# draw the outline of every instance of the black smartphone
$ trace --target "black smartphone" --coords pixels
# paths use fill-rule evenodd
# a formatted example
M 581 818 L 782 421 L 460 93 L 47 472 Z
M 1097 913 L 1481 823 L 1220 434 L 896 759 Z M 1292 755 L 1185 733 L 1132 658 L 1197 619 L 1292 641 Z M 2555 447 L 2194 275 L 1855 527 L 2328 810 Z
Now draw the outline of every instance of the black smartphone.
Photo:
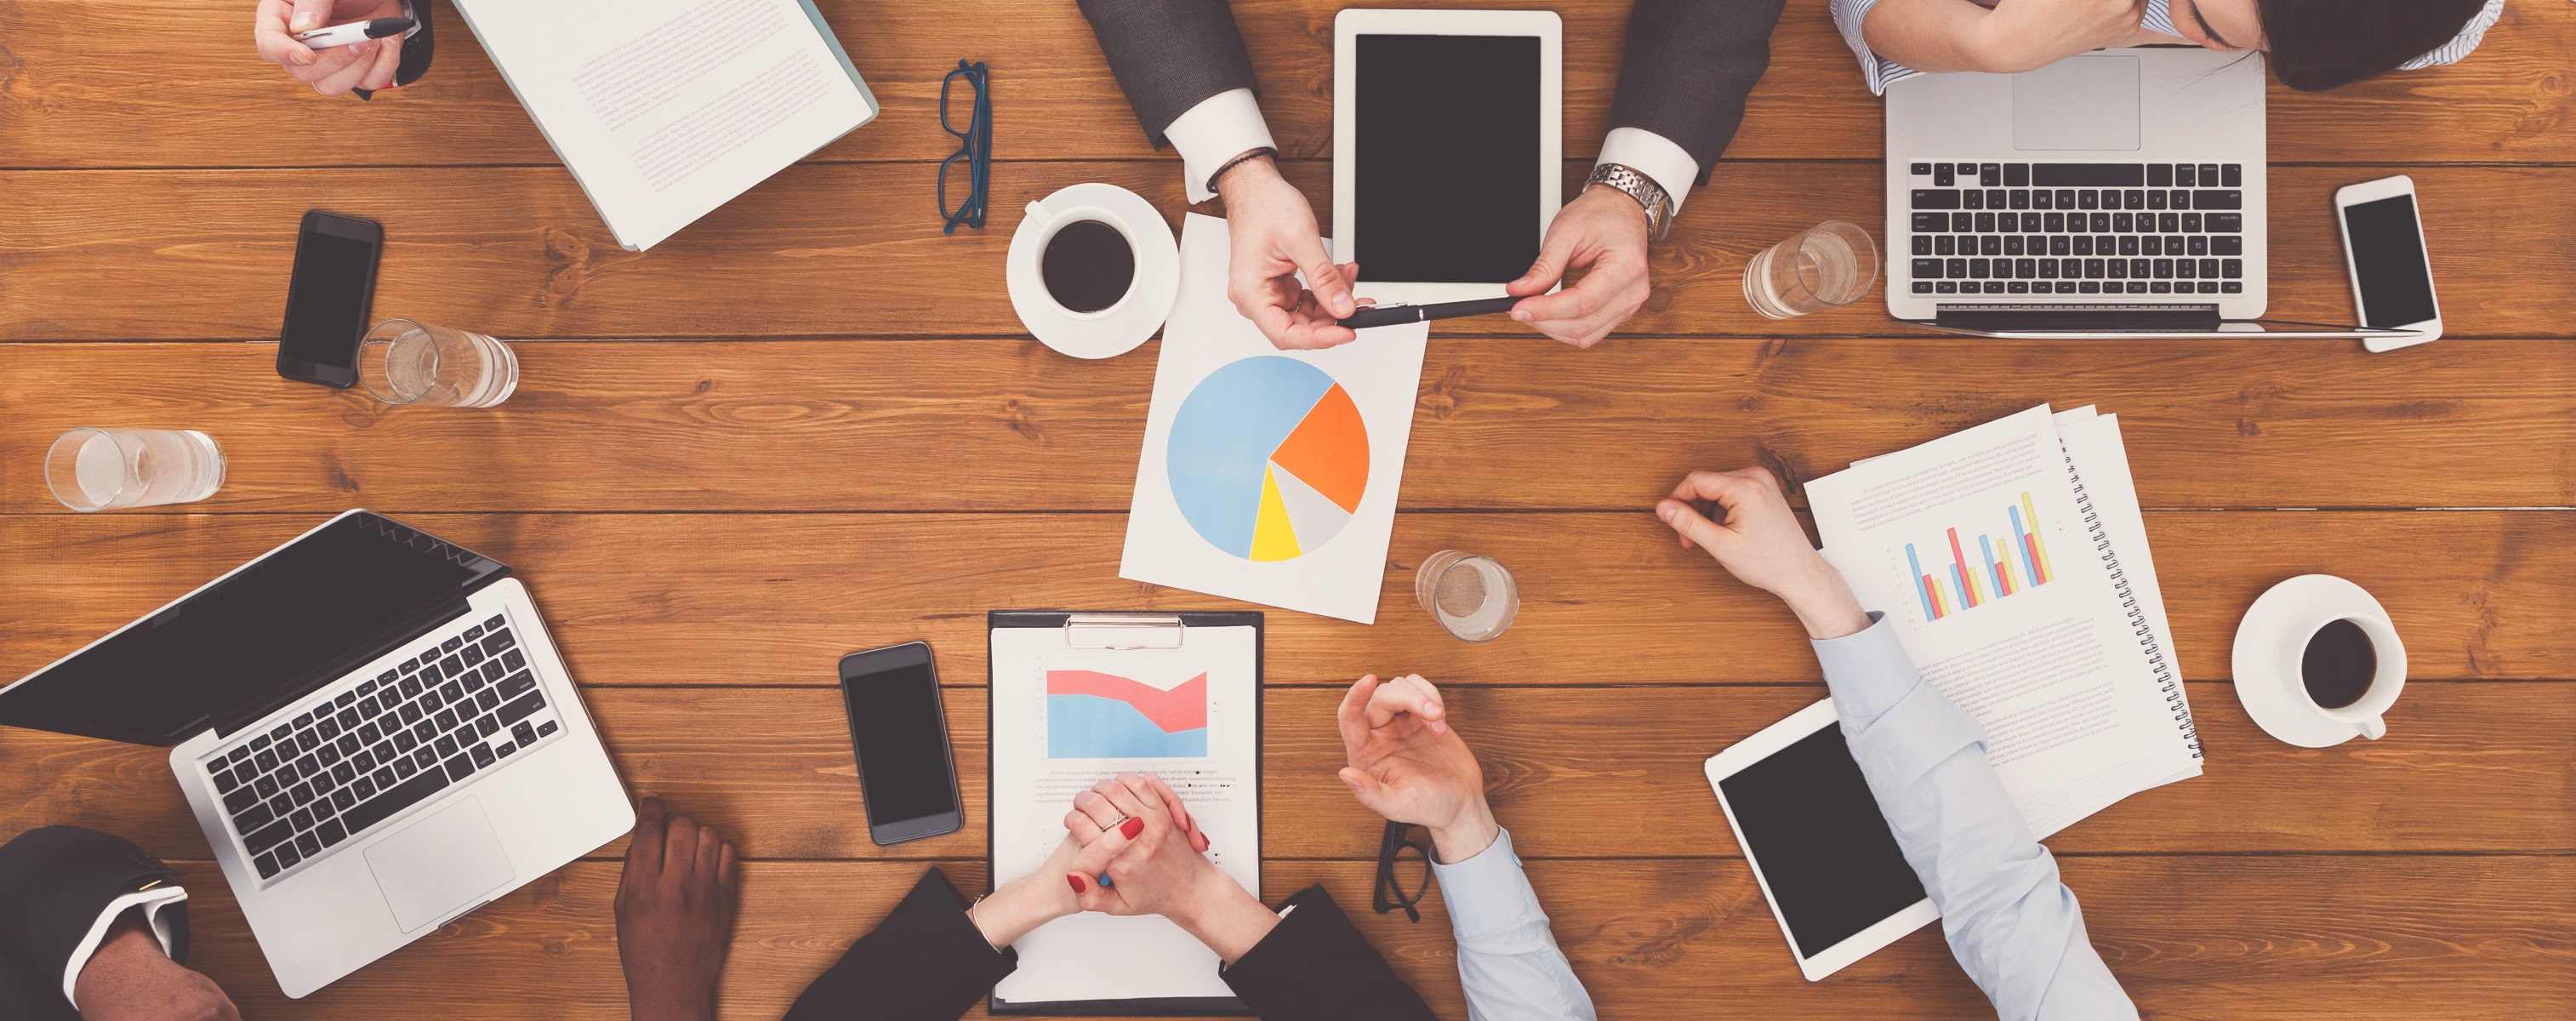
M 872 840 L 880 846 L 951 833 L 961 828 L 963 812 L 944 712 L 930 647 L 916 642 L 844 656 L 839 663 L 839 674 Z
M 358 347 L 367 329 L 383 236 L 379 223 L 315 210 L 305 213 L 297 243 L 276 365 L 278 373 L 286 379 L 346 389 L 356 383 Z

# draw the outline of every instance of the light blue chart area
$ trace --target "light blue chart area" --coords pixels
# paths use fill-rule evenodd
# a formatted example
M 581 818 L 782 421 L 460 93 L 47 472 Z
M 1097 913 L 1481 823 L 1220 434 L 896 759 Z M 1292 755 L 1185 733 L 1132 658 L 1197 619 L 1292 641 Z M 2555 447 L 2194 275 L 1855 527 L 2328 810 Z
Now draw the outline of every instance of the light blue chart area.
M 1246 358 L 1226 365 L 1203 379 L 1182 403 L 1173 422 L 1167 453 L 1167 476 L 1178 507 L 1191 526 L 1211 544 L 1236 557 L 1251 559 L 1269 459 L 1336 383 L 1331 376 L 1307 363 L 1286 357 L 1266 355 Z
M 1206 757 L 1208 728 L 1202 727 L 1166 733 L 1130 702 L 1092 695 L 1054 694 L 1048 696 L 1048 758 L 1149 758 Z

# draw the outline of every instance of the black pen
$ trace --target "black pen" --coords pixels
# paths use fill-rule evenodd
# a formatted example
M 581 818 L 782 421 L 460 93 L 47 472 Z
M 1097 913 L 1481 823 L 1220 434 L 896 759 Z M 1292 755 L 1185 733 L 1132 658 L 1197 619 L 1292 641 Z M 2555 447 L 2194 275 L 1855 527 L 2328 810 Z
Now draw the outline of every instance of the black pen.
M 1523 299 L 1507 297 L 1418 305 L 1404 304 L 1380 305 L 1362 308 L 1352 316 L 1338 321 L 1337 325 L 1353 329 L 1507 312 Z
M 415 24 L 414 19 L 397 17 L 354 22 L 306 31 L 295 35 L 295 40 L 315 50 L 347 45 L 369 39 L 381 38 L 409 31 Z

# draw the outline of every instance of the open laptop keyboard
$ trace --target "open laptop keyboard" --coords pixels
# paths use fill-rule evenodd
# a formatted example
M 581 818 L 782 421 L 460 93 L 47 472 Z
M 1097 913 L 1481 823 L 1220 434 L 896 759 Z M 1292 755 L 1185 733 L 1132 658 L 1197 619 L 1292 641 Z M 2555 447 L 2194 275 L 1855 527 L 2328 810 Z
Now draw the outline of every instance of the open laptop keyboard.
M 2020 163 L 1912 162 L 1909 287 L 1914 295 L 2242 294 L 2244 269 L 2242 164 Z
M 312 706 L 207 758 L 204 765 L 218 791 L 234 832 L 263 880 L 273 879 L 473 774 L 556 734 L 560 728 L 502 615 L 495 615 L 479 624 L 427 640 L 415 654 L 373 678 L 348 678 L 315 694 Z

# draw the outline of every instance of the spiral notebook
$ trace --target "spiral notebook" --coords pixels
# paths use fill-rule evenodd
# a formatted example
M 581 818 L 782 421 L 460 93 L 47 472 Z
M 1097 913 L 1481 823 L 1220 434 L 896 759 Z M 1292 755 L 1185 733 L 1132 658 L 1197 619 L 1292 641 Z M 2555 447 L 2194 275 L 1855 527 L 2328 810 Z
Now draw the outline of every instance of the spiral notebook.
M 1827 557 L 1843 574 L 1866 607 L 1883 612 L 1914 663 L 1934 685 L 1981 723 L 1998 774 L 2036 836 L 2045 837 L 2134 793 L 2200 775 L 2202 751 L 2171 645 L 2169 628 L 2116 418 L 2087 408 L 2056 414 L 2043 405 L 1906 450 L 1861 462 L 1805 486 Z

